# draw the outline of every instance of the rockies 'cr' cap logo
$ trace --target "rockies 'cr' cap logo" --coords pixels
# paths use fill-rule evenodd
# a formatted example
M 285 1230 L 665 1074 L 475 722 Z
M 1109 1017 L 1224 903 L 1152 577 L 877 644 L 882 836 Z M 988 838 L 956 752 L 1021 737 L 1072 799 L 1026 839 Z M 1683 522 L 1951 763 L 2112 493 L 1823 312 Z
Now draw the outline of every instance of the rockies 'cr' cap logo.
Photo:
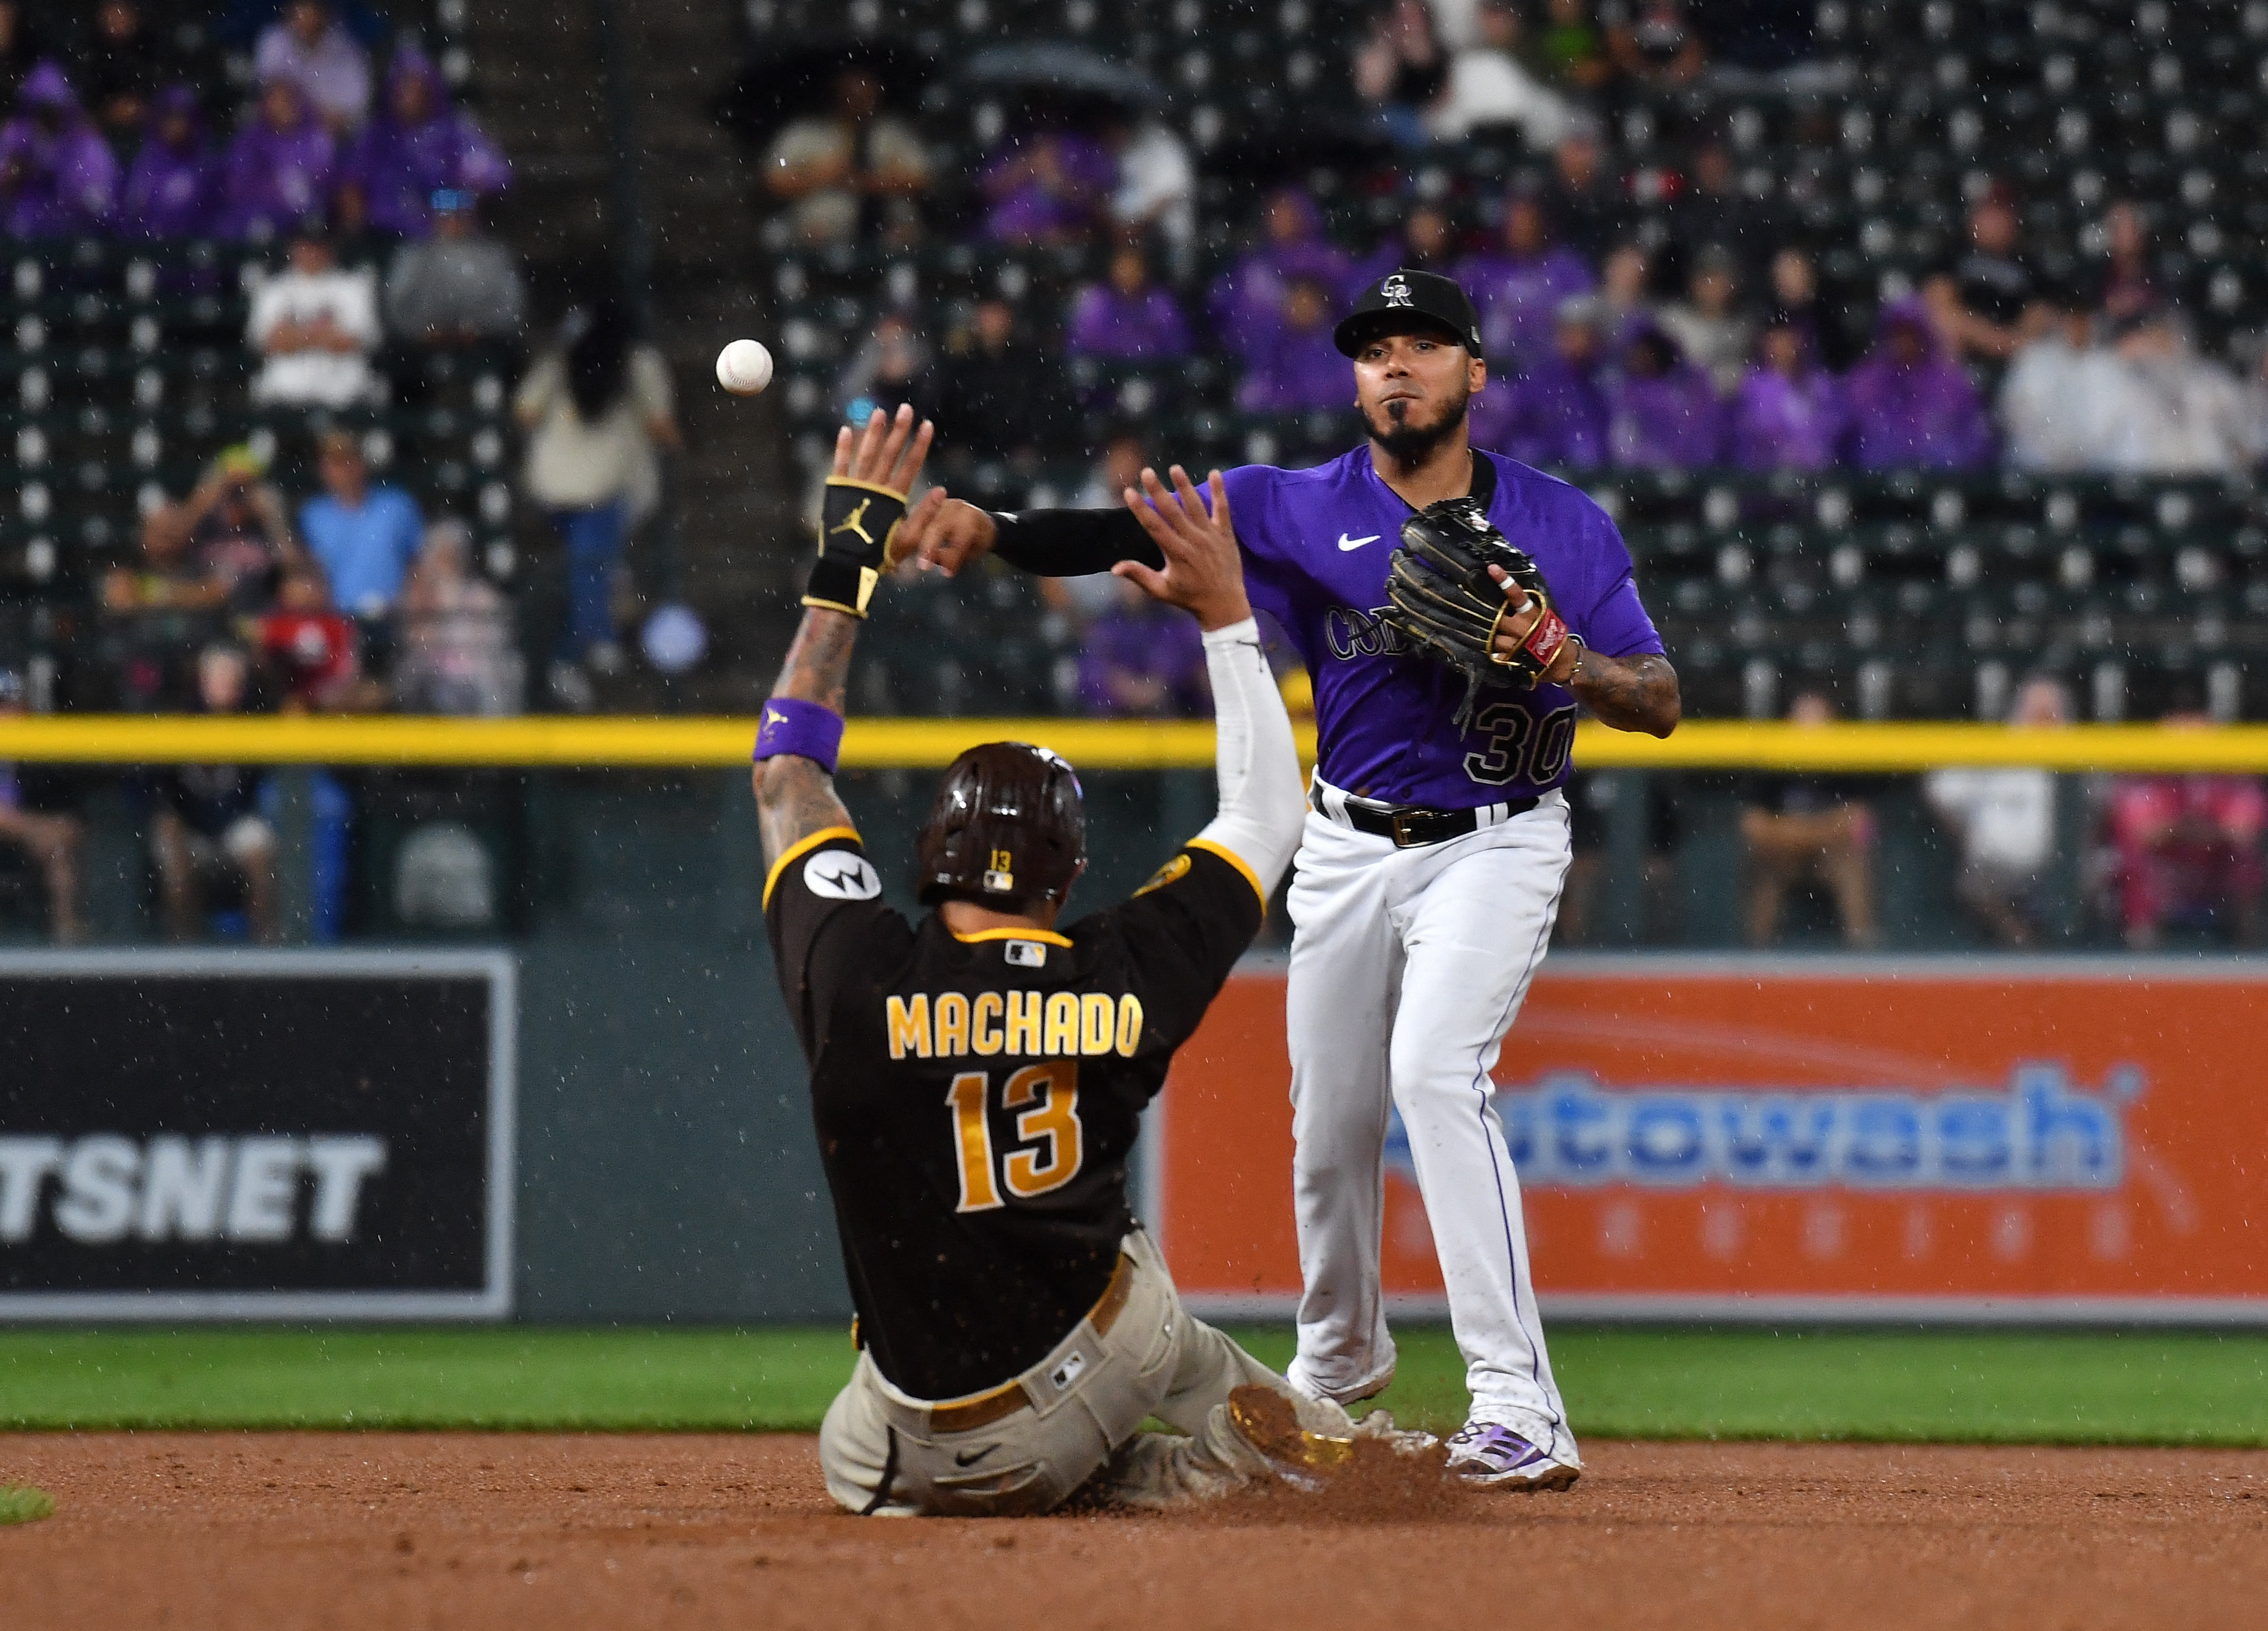
M 1412 305 L 1411 294 L 1405 277 L 1398 272 L 1388 276 L 1381 283 L 1380 294 L 1388 308 L 1407 308 Z

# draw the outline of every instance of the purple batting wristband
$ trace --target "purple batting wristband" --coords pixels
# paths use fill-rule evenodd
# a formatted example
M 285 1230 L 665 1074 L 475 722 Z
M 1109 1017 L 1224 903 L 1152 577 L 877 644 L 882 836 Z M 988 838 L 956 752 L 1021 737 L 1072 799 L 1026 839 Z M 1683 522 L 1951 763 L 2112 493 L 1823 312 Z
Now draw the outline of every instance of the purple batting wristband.
M 780 755 L 801 756 L 817 763 L 830 775 L 835 772 L 845 723 L 842 716 L 820 703 L 793 699 L 773 699 L 767 702 L 752 758 L 758 762 Z

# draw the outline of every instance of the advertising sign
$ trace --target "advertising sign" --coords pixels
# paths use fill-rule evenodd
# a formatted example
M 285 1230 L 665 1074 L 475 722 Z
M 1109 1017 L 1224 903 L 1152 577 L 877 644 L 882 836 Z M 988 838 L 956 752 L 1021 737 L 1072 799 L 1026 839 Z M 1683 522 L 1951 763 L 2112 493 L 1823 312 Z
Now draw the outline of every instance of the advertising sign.
M 2257 960 L 1554 958 L 1538 978 L 1496 1070 L 1494 1104 L 1521 1177 L 1535 1283 L 1547 1310 L 1590 1317 L 2268 1321 L 2268 966 Z M 1154 1209 L 1183 1294 L 1213 1311 L 1287 1311 L 1298 1292 L 1281 972 L 1241 973 L 1180 1058 L 1162 1103 Z M 1446 1307 L 1426 1216 L 1397 1119 L 1389 1131 L 1383 1252 L 1387 1291 L 1407 1311 Z
M 515 966 L 504 954 L 484 952 L 57 952 L 0 954 L 0 1319 L 499 1318 L 511 1307 Z

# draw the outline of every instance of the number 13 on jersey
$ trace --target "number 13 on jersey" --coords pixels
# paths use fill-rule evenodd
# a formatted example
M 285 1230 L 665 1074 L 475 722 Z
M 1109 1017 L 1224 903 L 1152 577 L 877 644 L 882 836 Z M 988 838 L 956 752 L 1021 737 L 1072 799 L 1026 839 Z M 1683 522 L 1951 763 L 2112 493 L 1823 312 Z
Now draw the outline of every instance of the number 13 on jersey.
M 1025 1067 L 1008 1076 L 999 1093 L 1002 1110 L 1014 1113 L 1015 1147 L 997 1163 L 988 1111 L 990 1073 L 968 1071 L 954 1077 L 946 1101 L 953 1115 L 960 1188 L 957 1212 L 993 1210 L 1005 1204 L 1002 1191 L 1017 1199 L 1032 1199 L 1061 1187 L 1075 1177 L 1083 1161 L 1082 1128 L 1078 1112 L 1078 1063 L 1067 1058 Z

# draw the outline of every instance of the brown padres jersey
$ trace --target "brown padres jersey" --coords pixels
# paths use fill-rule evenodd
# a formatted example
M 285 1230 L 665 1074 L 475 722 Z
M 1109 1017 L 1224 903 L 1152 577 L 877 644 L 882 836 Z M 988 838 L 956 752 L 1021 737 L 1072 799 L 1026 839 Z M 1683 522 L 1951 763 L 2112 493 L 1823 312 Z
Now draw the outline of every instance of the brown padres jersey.
M 1174 1051 L 1191 1033 L 1262 921 L 1263 903 L 1248 868 L 1225 850 L 1193 841 L 1129 900 L 1052 932 L 1016 929 L 956 937 L 933 912 L 913 923 L 881 901 L 880 879 L 850 827 L 818 833 L 782 856 L 767 884 L 764 910 L 780 980 L 811 1069 L 813 1109 L 864 1344 L 889 1382 L 917 1399 L 953 1399 L 1005 1382 L 1043 1358 L 1101 1297 L 1130 1227 L 1125 1171 L 1143 1109 L 1162 1087 Z

